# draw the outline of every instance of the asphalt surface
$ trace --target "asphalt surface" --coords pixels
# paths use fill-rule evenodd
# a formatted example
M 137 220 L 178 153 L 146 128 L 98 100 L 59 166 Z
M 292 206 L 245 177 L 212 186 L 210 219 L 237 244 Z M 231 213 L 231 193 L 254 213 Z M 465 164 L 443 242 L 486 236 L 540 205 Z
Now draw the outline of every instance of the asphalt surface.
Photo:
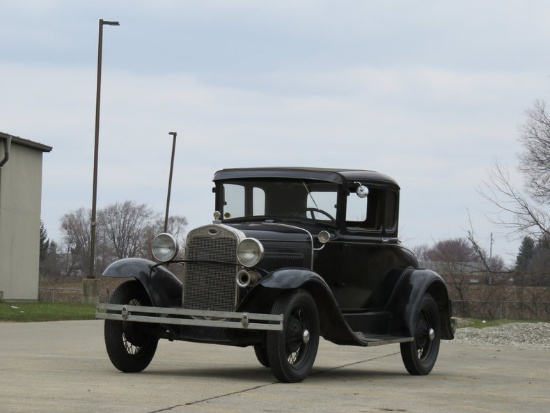
M 260 412 L 460 412 L 537 413 L 550 411 L 550 351 L 544 350 L 472 345 L 444 342 L 434 371 L 429 376 L 415 377 L 406 374 L 397 345 L 366 348 L 337 346 L 322 340 L 312 374 L 306 381 L 296 384 L 282 384 L 275 381 L 269 369 L 260 366 L 251 348 L 233 348 L 221 346 L 161 341 L 153 362 L 144 372 L 136 374 L 119 373 L 111 364 L 103 346 L 103 321 L 67 321 L 39 323 L 0 323 L 0 412 Z

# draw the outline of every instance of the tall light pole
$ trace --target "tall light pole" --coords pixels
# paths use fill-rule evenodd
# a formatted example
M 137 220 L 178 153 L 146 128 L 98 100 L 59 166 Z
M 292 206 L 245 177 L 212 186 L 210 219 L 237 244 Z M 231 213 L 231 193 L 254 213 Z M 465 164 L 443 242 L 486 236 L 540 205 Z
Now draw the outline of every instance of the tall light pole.
M 166 205 L 165 221 L 164 226 L 164 232 L 167 232 L 168 226 L 169 207 L 170 201 L 171 191 L 171 187 L 173 172 L 174 159 L 175 155 L 175 151 L 177 132 L 168 132 L 170 133 L 168 134 L 173 136 L 173 141 L 172 148 L 171 161 L 169 177 L 168 189 Z
M 98 159 L 99 134 L 100 112 L 101 79 L 102 57 L 103 29 L 103 25 L 115 26 L 119 26 L 119 22 L 115 21 L 106 21 L 100 18 L 99 23 L 98 58 L 97 75 L 96 105 L 95 122 L 94 164 L 93 173 L 93 185 L 92 204 L 90 249 L 90 257 L 89 278 L 95 278 L 95 255 L 96 233 L 96 214 L 97 192 L 97 181 Z

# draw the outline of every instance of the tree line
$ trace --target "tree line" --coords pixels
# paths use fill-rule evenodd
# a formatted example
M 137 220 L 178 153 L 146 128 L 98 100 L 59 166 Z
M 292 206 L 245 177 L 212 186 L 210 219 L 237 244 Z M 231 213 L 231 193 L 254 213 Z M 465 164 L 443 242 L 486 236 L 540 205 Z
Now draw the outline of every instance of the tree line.
M 519 134 L 518 139 L 521 149 L 517 156 L 518 160 L 517 172 L 523 179 L 523 186 L 515 185 L 509 168 L 496 161 L 489 169 L 487 175 L 478 191 L 493 206 L 493 222 L 504 228 L 510 238 L 522 240 L 514 266 L 503 271 L 507 276 L 512 275 L 516 284 L 534 286 L 550 286 L 550 114 L 543 100 L 536 100 L 531 108 L 525 110 L 526 120 L 518 127 Z M 475 239 L 473 229 L 461 243 L 447 241 L 435 245 L 433 250 L 428 252 L 429 258 L 448 259 L 450 250 L 455 249 L 455 257 L 458 250 L 462 251 L 460 259 L 464 261 L 471 260 L 481 262 L 483 268 L 488 274 L 502 272 L 500 257 L 497 261 L 489 262 L 487 256 Z
M 111 263 L 119 259 L 131 257 L 138 257 L 152 259 L 151 250 L 151 243 L 155 235 L 164 231 L 164 220 L 160 213 L 156 212 L 146 204 L 141 204 L 128 200 L 124 202 L 110 204 L 103 208 L 98 210 L 96 226 L 96 258 L 95 267 L 99 275 Z M 80 208 L 62 215 L 60 228 L 62 236 L 62 243 L 58 243 L 48 238 L 46 229 L 42 223 L 40 230 L 40 275 L 45 276 L 64 276 L 88 275 L 90 260 L 90 244 L 91 210 L 84 208 Z M 183 238 L 187 221 L 184 216 L 170 216 L 168 220 L 168 232 L 175 236 L 183 246 Z
M 440 241 L 431 246 L 425 245 L 417 246 L 414 251 L 421 261 L 438 263 L 439 271 L 452 283 L 461 296 L 465 278 L 456 274 L 477 274 L 475 280 L 483 284 L 511 284 L 532 287 L 550 287 L 550 117 L 544 101 L 537 100 L 526 112 L 526 121 L 519 129 L 519 142 L 522 149 L 518 156 L 519 165 L 517 169 L 524 181 L 523 188 L 514 185 L 507 167 L 496 162 L 489 169 L 487 176 L 478 192 L 494 207 L 497 217 L 494 222 L 508 230 L 510 236 L 523 239 L 515 263 L 510 269 L 506 267 L 501 257 L 488 256 L 476 240 L 472 229 L 465 237 Z M 150 258 L 150 244 L 154 236 L 163 230 L 163 222 L 160 214 L 155 212 L 145 204 L 126 201 L 109 205 L 98 212 L 96 258 L 96 267 L 99 273 L 110 263 L 117 259 L 128 257 L 139 257 Z M 90 213 L 88 209 L 81 208 L 64 215 L 61 220 L 62 244 L 48 239 L 45 228 L 41 227 L 40 259 L 42 275 L 63 274 L 67 275 L 86 274 L 90 257 Z M 187 223 L 185 217 L 175 215 L 169 219 L 169 232 L 182 239 Z
M 519 142 L 522 150 L 518 153 L 518 164 L 517 171 L 523 179 L 523 185 L 519 186 L 513 182 L 510 169 L 497 161 L 489 169 L 486 178 L 478 192 L 493 206 L 493 222 L 503 227 L 511 238 L 522 240 L 514 263 L 507 268 L 500 257 L 488 257 L 475 238 L 473 229 L 463 238 L 439 241 L 432 246 L 425 245 L 414 248 L 417 256 L 440 272 L 447 281 L 452 298 L 459 305 L 455 307 L 462 315 L 495 318 L 512 317 L 550 320 L 550 115 L 543 100 L 538 100 L 526 112 L 526 120 L 519 128 Z
M 517 281 L 536 286 L 550 286 L 550 240 L 550 115 L 543 100 L 538 100 L 526 112 L 526 120 L 519 128 L 519 142 L 522 150 L 518 153 L 518 165 L 517 170 L 523 179 L 523 187 L 514 184 L 507 167 L 496 162 L 490 169 L 482 187 L 479 192 L 496 210 L 497 216 L 494 222 L 507 229 L 511 237 L 522 239 L 515 265 L 516 277 Z

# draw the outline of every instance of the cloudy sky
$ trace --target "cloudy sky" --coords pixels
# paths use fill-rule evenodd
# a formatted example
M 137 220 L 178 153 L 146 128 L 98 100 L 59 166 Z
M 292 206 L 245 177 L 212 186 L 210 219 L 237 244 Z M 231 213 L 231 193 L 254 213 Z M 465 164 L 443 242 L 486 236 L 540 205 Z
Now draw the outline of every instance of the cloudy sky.
M 517 128 L 525 121 L 525 110 L 550 95 L 550 8 L 547 1 L 347 1 L 259 1 L 247 0 L 217 1 L 138 1 L 0 0 L 0 131 L 53 146 L 53 151 L 44 155 L 42 217 L 51 238 L 61 241 L 60 216 L 81 207 L 91 208 L 98 30 L 98 19 L 120 21 L 120 27 L 104 27 L 98 202 L 98 207 L 127 200 L 146 203 L 162 214 L 165 206 L 171 147 L 170 131 L 178 131 L 171 212 L 188 217 L 191 228 L 210 222 L 213 210 L 212 175 L 220 168 L 247 166 L 308 166 L 374 169 L 394 177 L 402 186 L 400 235 L 407 247 L 466 235 L 471 220 L 480 243 L 489 250 L 491 232 L 494 238 L 493 251 L 512 263 L 519 245 L 487 217 L 495 210 L 476 192 L 495 160 L 507 165 L 513 173 L 517 165 L 516 155 L 520 150 Z

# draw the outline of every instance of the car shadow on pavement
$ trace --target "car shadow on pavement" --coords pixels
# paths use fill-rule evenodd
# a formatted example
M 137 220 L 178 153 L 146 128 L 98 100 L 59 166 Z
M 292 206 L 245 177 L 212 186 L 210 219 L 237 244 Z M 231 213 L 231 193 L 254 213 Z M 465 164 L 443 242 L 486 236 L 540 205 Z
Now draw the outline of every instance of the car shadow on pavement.
M 231 367 L 201 368 L 197 367 L 189 368 L 156 368 L 151 366 L 139 375 L 171 378 L 218 379 L 223 380 L 228 379 L 234 381 L 260 383 L 277 383 L 269 368 L 255 367 Z M 365 379 L 366 378 L 375 381 L 379 379 L 386 380 L 389 378 L 411 377 L 406 371 L 397 371 L 351 367 L 341 367 L 332 368 L 314 367 L 310 375 L 306 380 L 314 382 L 353 380 L 359 378 Z

